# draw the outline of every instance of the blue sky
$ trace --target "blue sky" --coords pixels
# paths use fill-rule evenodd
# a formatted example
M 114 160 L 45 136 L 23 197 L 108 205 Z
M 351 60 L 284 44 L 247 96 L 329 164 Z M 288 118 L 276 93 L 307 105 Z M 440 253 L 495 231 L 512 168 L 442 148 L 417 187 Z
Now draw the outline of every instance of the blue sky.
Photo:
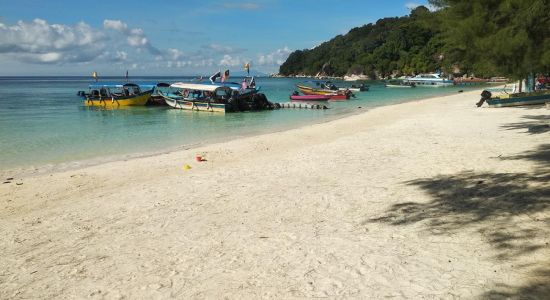
M 356 0 L 327 1 L 323 0 L 266 0 L 254 1 L 160 0 L 147 2 L 134 0 L 89 1 L 35 0 L 0 0 L 0 76 L 19 75 L 88 75 L 94 70 L 103 75 L 122 75 L 127 70 L 134 75 L 186 75 L 209 74 L 222 69 L 240 71 L 244 62 L 250 62 L 252 69 L 267 73 L 275 72 L 291 51 L 313 47 L 355 27 L 374 22 L 381 18 L 407 15 L 412 7 L 426 4 L 427 0 L 415 1 L 388 0 L 384 1 Z

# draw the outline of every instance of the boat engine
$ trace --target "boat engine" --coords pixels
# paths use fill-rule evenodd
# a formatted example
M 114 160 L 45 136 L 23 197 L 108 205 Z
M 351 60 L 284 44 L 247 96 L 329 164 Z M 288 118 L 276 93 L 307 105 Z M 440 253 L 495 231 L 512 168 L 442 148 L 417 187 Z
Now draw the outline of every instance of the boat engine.
M 491 92 L 487 90 L 484 90 L 481 94 L 481 98 L 476 104 L 477 107 L 481 107 L 485 101 L 491 98 L 492 96 Z

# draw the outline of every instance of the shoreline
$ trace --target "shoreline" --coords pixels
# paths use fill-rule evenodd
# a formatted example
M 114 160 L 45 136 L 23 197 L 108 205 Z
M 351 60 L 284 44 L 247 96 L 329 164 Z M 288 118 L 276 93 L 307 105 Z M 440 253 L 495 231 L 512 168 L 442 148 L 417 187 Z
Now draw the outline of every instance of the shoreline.
M 455 95 L 454 92 L 446 95 L 438 95 L 424 98 L 401 100 L 396 103 L 384 104 L 371 107 L 359 107 L 344 113 L 332 115 L 317 121 L 311 123 L 294 126 L 269 129 L 265 129 L 258 132 L 219 138 L 211 138 L 203 142 L 175 145 L 163 149 L 107 156 L 108 157 L 101 156 L 80 160 L 73 160 L 56 163 L 47 163 L 35 166 L 13 167 L 5 169 L 0 169 L 0 178 L 18 178 L 39 176 L 48 173 L 57 173 L 67 171 L 73 171 L 88 167 L 96 166 L 108 163 L 120 161 L 125 161 L 161 155 L 169 154 L 175 152 L 190 150 L 215 144 L 228 142 L 234 140 L 297 129 L 313 125 L 327 123 L 335 121 L 352 116 L 365 113 L 377 108 L 433 99 Z M 484 89 L 476 89 L 468 92 L 480 92 Z
M 544 107 L 503 109 L 475 108 L 479 92 L 475 91 L 381 107 L 328 122 L 273 133 L 251 136 L 186 150 L 25 178 L 0 186 L 0 233 L 5 237 L 0 243 L 5 259 L 0 262 L 0 298 L 104 297 L 109 298 L 347 298 L 453 298 L 489 298 L 493 297 L 534 298 L 549 294 L 550 282 L 547 272 L 550 268 L 550 232 L 549 177 L 548 112 Z M 195 152 L 201 152 L 207 161 L 195 162 Z

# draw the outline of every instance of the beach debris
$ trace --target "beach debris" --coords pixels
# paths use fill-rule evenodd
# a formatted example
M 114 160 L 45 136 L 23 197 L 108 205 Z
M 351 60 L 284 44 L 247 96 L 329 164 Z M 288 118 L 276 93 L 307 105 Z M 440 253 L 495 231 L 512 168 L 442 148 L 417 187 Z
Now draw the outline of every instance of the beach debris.
M 23 183 L 21 182 L 17 183 L 15 184 L 17 185 L 23 185 Z
M 12 182 L 11 181 L 4 181 L 3 184 L 7 184 Z
M 9 178 L 4 179 L 7 181 L 15 180 L 14 179 L 13 177 L 9 177 Z
M 195 158 L 197 162 L 203 162 L 207 161 L 206 157 L 205 159 L 203 155 L 197 154 Z
M 183 170 L 190 170 L 191 168 L 191 166 L 187 164 L 183 165 L 182 169 L 183 167 Z

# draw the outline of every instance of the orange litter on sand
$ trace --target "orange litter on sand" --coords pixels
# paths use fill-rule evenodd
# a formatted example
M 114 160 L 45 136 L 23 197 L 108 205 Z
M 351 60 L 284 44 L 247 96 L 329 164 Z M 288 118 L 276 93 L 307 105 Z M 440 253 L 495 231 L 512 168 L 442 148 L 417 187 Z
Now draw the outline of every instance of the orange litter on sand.
M 197 154 L 196 157 L 195 156 L 197 162 L 201 162 L 203 159 L 201 155 L 199 154 Z

